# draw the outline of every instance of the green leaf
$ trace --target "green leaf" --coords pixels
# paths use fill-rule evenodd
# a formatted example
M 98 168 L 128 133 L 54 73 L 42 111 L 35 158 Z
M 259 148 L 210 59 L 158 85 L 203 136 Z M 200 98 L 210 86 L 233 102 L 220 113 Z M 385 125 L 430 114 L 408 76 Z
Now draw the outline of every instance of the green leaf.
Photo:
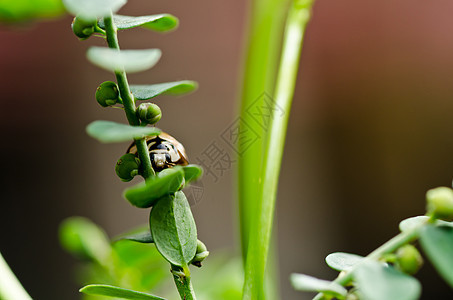
M 195 90 L 197 87 L 197 83 L 194 81 L 185 80 L 183 81 L 169 82 L 165 83 L 161 83 L 149 85 L 131 85 L 130 88 L 132 93 L 137 100 L 147 100 L 155 97 L 159 95 L 164 94 L 176 95 L 188 93 Z
M 420 227 L 424 225 L 427 225 L 430 218 L 427 216 L 417 216 L 409 218 L 408 218 L 400 222 L 399 227 L 400 231 L 403 231 L 401 232 L 412 230 L 418 227 Z M 434 223 L 438 226 L 448 226 L 453 227 L 453 222 L 450 222 L 442 220 L 435 220 Z
M 326 262 L 328 266 L 335 270 L 340 271 L 348 270 L 362 260 L 364 257 L 355 254 L 351 254 L 342 252 L 334 252 L 336 253 L 329 254 L 325 259 Z
M 356 282 L 356 286 L 363 300 L 414 300 L 419 298 L 421 293 L 421 285 L 416 279 L 410 276 L 396 270 L 392 267 L 375 261 L 364 261 L 354 269 L 353 276 Z
M 411 217 L 404 220 L 399 223 L 399 228 L 401 232 L 412 230 L 428 222 L 429 218 L 428 216 L 414 216 L 416 217 Z
M 201 177 L 203 173 L 203 171 L 201 167 L 197 165 L 193 164 L 189 164 L 189 165 L 183 167 L 185 182 L 187 184 L 191 182 L 195 181 Z
M 157 174 L 157 175 L 150 178 L 145 182 L 143 182 L 125 190 L 123 196 L 133 205 L 140 208 L 147 208 L 152 206 L 161 198 L 173 194 L 180 189 L 184 179 L 184 173 L 181 166 L 176 166 L 172 168 L 165 169 Z
M 126 4 L 127 0 L 63 0 L 63 4 L 70 13 L 75 16 L 79 16 L 86 20 L 93 20 L 110 15 L 111 12 L 115 13 L 117 11 L 125 4 Z
M 438 226 L 442 226 L 453 227 L 453 222 L 449 221 L 440 220 L 436 220 L 435 224 Z
M 143 273 L 150 269 L 154 270 L 162 267 L 166 268 L 168 264 L 162 257 L 155 247 L 150 244 L 144 243 L 139 243 L 129 240 L 120 240 L 120 241 L 113 243 L 112 246 L 117 256 L 125 266 L 129 267 L 133 267 L 139 269 Z M 165 271 L 165 275 L 169 275 L 166 269 Z
M 120 50 L 104 47 L 90 47 L 87 52 L 87 57 L 90 62 L 99 67 L 109 71 L 118 72 L 124 71 L 130 73 L 143 71 L 152 68 L 159 60 L 161 56 L 161 51 L 158 49 Z
M 178 26 L 179 20 L 174 16 L 170 14 L 160 14 L 156 15 L 140 16 L 136 17 L 132 16 L 114 15 L 113 17 L 113 21 L 118 30 L 122 30 L 127 29 L 138 27 L 140 26 L 146 28 L 161 32 L 170 30 L 174 29 Z M 105 29 L 105 24 L 102 18 L 98 23 L 99 27 Z
M 126 299 L 141 300 L 166 300 L 160 297 L 145 293 L 131 290 L 109 285 L 97 284 L 92 284 L 84 287 L 79 290 L 81 292 L 90 295 L 100 295 L 110 297 L 114 297 Z
M 439 273 L 449 285 L 453 288 L 453 227 L 445 226 L 436 226 L 430 225 L 423 228 L 420 234 L 420 241 L 422 248 L 429 259 Z
M 77 256 L 96 261 L 100 263 L 105 262 L 111 253 L 111 247 L 105 232 L 99 227 L 86 218 L 80 217 L 72 217 L 63 221 L 59 229 L 59 234 L 60 242 L 67 251 Z
M 142 138 L 149 135 L 157 135 L 161 133 L 160 129 L 153 127 L 148 127 L 132 126 L 118 123 L 110 121 L 105 121 L 99 120 L 91 123 L 87 126 L 86 130 L 89 135 L 94 138 L 101 142 L 106 143 L 110 143 L 130 141 L 130 140 Z
M 150 228 L 157 248 L 164 258 L 172 264 L 183 268 L 188 265 L 195 255 L 197 246 L 197 235 L 196 226 L 189 205 L 185 196 L 182 192 L 178 192 L 173 196 L 168 196 L 158 201 L 151 211 L 150 218 Z
M 339 299 L 344 299 L 347 294 L 347 290 L 342 286 L 334 282 L 330 281 L 323 280 L 310 276 L 302 274 L 290 274 L 290 280 L 294 289 L 301 291 L 320 292 L 331 295 Z
M 126 234 L 115 238 L 114 240 L 115 242 L 123 240 L 136 241 L 134 242 L 145 243 L 154 243 L 150 230 L 147 228 L 131 233 Z

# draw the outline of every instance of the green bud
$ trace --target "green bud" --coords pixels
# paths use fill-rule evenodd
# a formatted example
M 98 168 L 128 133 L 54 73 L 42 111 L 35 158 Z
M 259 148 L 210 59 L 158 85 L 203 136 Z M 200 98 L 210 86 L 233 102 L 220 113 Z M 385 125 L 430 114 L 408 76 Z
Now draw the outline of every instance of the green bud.
M 206 258 L 209 256 L 209 252 L 207 249 L 207 248 L 204 243 L 199 240 L 197 240 L 197 249 L 196 254 L 190 263 L 198 267 L 201 267 L 201 262 Z
M 196 252 L 197 254 L 200 253 L 207 251 L 207 247 L 206 246 L 202 241 L 198 240 L 197 241 L 197 248 Z
M 453 220 L 453 189 L 446 187 L 439 187 L 434 189 L 429 190 L 426 194 L 427 206 L 427 210 L 428 214 L 434 218 L 449 221 Z
M 143 103 L 138 106 L 137 111 L 137 115 L 141 121 L 146 123 L 149 124 L 154 124 L 158 122 L 161 118 L 162 114 L 161 109 L 156 104 L 152 103 Z
M 132 180 L 139 172 L 140 161 L 134 154 L 128 153 L 124 155 L 117 161 L 115 168 L 116 173 L 121 180 L 127 182 Z
M 79 17 L 75 17 L 73 20 L 71 27 L 75 35 L 82 40 L 84 40 L 88 38 L 94 33 L 96 24 L 96 20 L 85 20 Z
M 423 259 L 421 255 L 417 249 L 412 245 L 408 244 L 408 245 L 403 246 L 397 250 L 396 255 L 396 266 L 403 272 L 412 275 L 416 273 L 420 269 L 423 264 Z
M 119 97 L 119 92 L 118 87 L 116 83 L 111 81 L 106 81 L 102 83 L 101 83 L 97 89 L 96 92 L 95 96 L 97 101 L 101 106 L 106 107 L 111 106 L 117 103 L 118 103 Z
M 346 300 L 360 300 L 359 296 L 357 294 L 349 292 L 346 297 Z

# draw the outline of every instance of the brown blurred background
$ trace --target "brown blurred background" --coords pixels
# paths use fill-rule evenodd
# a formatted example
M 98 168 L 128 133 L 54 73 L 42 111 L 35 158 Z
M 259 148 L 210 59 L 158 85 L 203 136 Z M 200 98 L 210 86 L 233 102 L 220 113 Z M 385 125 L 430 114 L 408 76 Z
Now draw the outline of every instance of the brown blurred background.
M 453 175 L 453 1 L 368 1 L 352 0 L 338 1 L 318 0 L 306 36 L 294 104 L 291 115 L 280 183 L 277 210 L 277 220 L 282 299 L 309 299 L 309 294 L 294 292 L 287 281 L 290 272 L 301 272 L 329 279 L 336 275 L 324 263 L 324 256 L 336 250 L 365 255 L 397 233 L 398 222 L 407 217 L 424 213 L 424 194 L 427 189 L 441 185 L 450 186 Z M 127 148 L 128 144 L 102 145 L 87 136 L 83 128 L 94 119 L 104 119 L 124 122 L 124 114 L 119 110 L 100 108 L 94 99 L 94 91 L 100 82 L 113 79 L 112 75 L 89 64 L 83 55 L 89 45 L 102 45 L 102 39 L 92 38 L 85 42 L 77 41 L 70 29 L 70 16 L 58 20 L 12 27 L 2 25 L 0 32 L 2 163 L 1 252 L 34 299 L 78 299 L 78 292 L 71 272 L 76 261 L 62 250 L 57 241 L 57 226 L 66 216 L 84 215 L 104 227 L 111 236 L 147 222 L 147 212 L 134 208 L 121 198 L 121 192 L 128 185 L 121 183 L 114 173 L 114 164 Z M 129 76 L 131 83 L 151 83 L 187 79 L 197 80 L 201 86 L 197 92 L 180 98 L 162 97 L 156 100 L 163 110 L 163 118 L 158 126 L 177 138 L 185 145 L 190 157 L 196 158 L 215 140 L 222 147 L 221 134 L 235 119 L 247 9 L 245 1 L 155 1 L 134 0 L 120 12 L 133 15 L 168 12 L 180 17 L 180 28 L 175 32 L 163 35 L 140 29 L 120 33 L 120 42 L 123 48 L 161 48 L 164 55 L 156 67 L 149 71 Z M 204 195 L 193 207 L 200 237 L 213 253 L 218 249 L 238 250 L 238 239 L 233 166 L 216 182 L 209 175 L 203 179 Z M 423 299 L 451 299 L 453 293 L 426 263 L 419 276 L 423 284 Z

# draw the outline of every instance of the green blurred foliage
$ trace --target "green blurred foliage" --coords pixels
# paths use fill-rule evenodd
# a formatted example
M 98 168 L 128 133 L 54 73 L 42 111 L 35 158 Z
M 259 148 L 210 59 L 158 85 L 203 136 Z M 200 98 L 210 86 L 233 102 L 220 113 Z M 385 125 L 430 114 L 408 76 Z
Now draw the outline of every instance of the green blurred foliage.
M 65 13 L 65 9 L 64 8 L 61 0 L 0 0 L 0 23 L 11 23 L 24 22 L 36 19 L 54 18 L 61 15 Z
M 61 243 L 67 251 L 81 260 L 81 264 L 76 271 L 76 278 L 81 287 L 90 284 L 106 284 L 143 292 L 151 293 L 169 299 L 175 299 L 180 298 L 173 286 L 173 279 L 169 265 L 158 252 L 154 244 L 146 243 L 140 243 L 125 239 L 121 239 L 111 243 L 102 229 L 86 218 L 78 217 L 67 218 L 61 225 L 59 234 Z M 243 278 L 241 261 L 227 253 L 211 256 L 204 262 L 201 269 L 191 267 L 194 286 L 199 300 L 223 299 L 227 300 L 241 299 Z M 88 300 L 112 300 L 108 297 L 81 294 L 81 299 Z

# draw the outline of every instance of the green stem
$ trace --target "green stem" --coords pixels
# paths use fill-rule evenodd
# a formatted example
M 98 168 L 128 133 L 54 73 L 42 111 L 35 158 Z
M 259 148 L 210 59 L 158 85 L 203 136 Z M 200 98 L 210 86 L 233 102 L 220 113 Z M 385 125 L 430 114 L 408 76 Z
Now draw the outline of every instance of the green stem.
M 140 121 L 136 114 L 135 100 L 133 95 L 130 90 L 127 78 L 125 71 L 115 71 L 115 75 L 117 80 L 119 91 L 121 96 L 127 119 L 130 125 L 135 126 L 140 126 Z M 156 174 L 155 173 L 152 167 L 145 138 L 135 140 L 137 151 L 141 164 L 144 178 L 147 179 Z M 112 15 L 104 18 L 107 41 L 109 48 L 120 50 L 117 34 L 117 30 L 113 20 Z
M 289 10 L 284 36 L 282 53 L 274 97 L 274 106 L 270 123 L 269 134 L 267 138 L 261 175 L 263 182 L 260 193 L 261 199 L 258 205 L 259 218 L 252 223 L 250 229 L 254 234 L 250 235 L 246 265 L 243 299 L 259 299 L 263 284 L 265 274 L 271 235 L 279 174 L 285 139 L 288 120 L 293 96 L 304 32 L 310 16 L 311 1 L 299 1 L 295 0 Z
M 176 286 L 182 300 L 196 300 L 196 298 L 194 290 L 191 281 L 191 277 L 189 268 L 187 266 L 182 269 L 182 268 L 176 266 L 172 266 L 172 270 L 171 271 L 173 275 Z
M 413 229 L 403 232 L 402 232 L 394 237 L 366 256 L 367 259 L 374 260 L 378 260 L 387 254 L 391 254 L 401 247 L 418 239 L 420 233 L 420 229 L 425 225 L 423 224 Z M 358 264 L 357 266 L 350 269 L 346 274 L 342 274 L 337 277 L 334 282 L 343 286 L 347 285 L 349 283 L 353 280 L 353 275 L 355 268 L 361 264 Z M 323 293 L 318 293 L 312 300 L 318 300 L 323 299 Z
M 247 47 L 244 59 L 243 82 L 240 111 L 242 122 L 239 123 L 242 140 L 256 141 L 252 143 L 238 143 L 238 150 L 240 154 L 238 162 L 238 207 L 243 261 L 245 265 L 249 239 L 250 227 L 257 217 L 258 213 L 256 208 L 259 201 L 258 196 L 262 182 L 260 175 L 260 170 L 262 166 L 264 143 L 266 139 L 266 131 L 261 125 L 255 121 L 249 112 L 250 108 L 259 108 L 263 106 L 265 93 L 272 94 L 274 90 L 275 79 L 285 19 L 288 0 L 253 0 L 250 7 L 249 32 L 246 36 Z
M 32 299 L 28 294 L 12 271 L 11 270 L 1 254 L 0 252 L 0 299 L 28 300 Z

